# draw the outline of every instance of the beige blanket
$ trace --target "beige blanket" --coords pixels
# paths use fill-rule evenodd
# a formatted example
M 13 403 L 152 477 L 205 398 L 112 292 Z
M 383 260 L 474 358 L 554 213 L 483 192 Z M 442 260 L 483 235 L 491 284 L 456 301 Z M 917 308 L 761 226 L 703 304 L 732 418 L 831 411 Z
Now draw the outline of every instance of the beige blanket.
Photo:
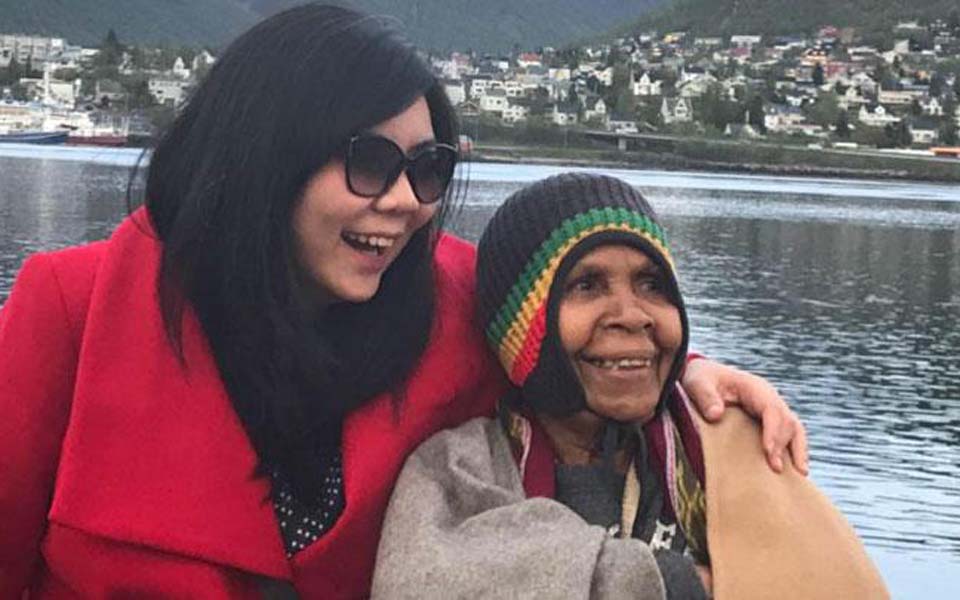
M 706 483 L 708 542 L 712 563 L 714 595 L 717 600 L 796 599 L 872 600 L 890 597 L 879 574 L 868 557 L 862 544 L 844 517 L 816 487 L 787 461 L 784 474 L 777 474 L 768 469 L 761 448 L 758 426 L 740 411 L 729 409 L 719 424 L 708 425 L 697 417 L 704 452 Z

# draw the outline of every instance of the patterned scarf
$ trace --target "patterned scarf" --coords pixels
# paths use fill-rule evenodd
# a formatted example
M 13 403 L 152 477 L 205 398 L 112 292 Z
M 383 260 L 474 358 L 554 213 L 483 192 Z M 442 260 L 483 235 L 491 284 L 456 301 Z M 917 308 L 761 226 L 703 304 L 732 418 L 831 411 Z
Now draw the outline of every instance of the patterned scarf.
M 648 450 L 647 463 L 657 474 L 669 500 L 663 507 L 663 517 L 678 524 L 694 559 L 701 564 L 709 564 L 706 535 L 706 500 L 704 490 L 704 468 L 699 436 L 690 413 L 693 409 L 686 394 L 680 385 L 675 385 L 675 391 L 667 401 L 667 410 L 662 410 L 642 428 Z M 501 401 L 499 408 L 500 421 L 508 438 L 528 497 L 556 497 L 555 469 L 556 459 L 549 438 L 536 419 L 508 401 Z M 619 535 L 625 536 L 634 531 L 633 523 L 640 510 L 639 499 L 643 496 L 635 465 L 631 463 L 624 488 L 622 501 L 623 517 Z

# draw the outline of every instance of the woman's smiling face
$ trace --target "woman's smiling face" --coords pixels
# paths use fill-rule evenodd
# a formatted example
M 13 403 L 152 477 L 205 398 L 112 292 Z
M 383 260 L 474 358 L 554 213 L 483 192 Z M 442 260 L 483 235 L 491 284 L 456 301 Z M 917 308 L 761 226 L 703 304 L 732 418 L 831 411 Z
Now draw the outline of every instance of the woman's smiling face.
M 377 291 L 383 274 L 401 252 L 413 234 L 431 220 L 440 203 L 423 205 L 417 199 L 406 176 L 403 172 L 389 190 L 379 197 L 367 198 L 353 194 L 348 187 L 343 158 L 333 158 L 311 177 L 294 212 L 293 221 L 301 264 L 314 283 L 321 303 L 328 304 L 341 301 L 362 302 L 371 299 Z M 388 138 L 406 153 L 435 140 L 428 104 L 422 95 L 404 111 L 374 127 L 371 132 Z
M 571 269 L 561 288 L 562 297 L 559 304 L 558 325 L 562 346 L 584 391 L 588 408 L 598 415 L 625 422 L 646 421 L 653 415 L 683 338 L 679 309 L 669 300 L 667 275 L 642 251 L 627 245 L 607 245 L 598 247 L 587 254 Z

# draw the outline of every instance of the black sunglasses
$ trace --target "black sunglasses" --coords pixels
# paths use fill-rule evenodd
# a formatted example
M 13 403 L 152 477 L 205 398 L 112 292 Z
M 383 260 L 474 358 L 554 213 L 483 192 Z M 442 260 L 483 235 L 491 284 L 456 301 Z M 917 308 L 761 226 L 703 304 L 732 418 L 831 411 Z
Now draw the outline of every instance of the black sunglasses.
M 418 201 L 423 204 L 434 203 L 443 196 L 452 178 L 457 160 L 457 150 L 449 144 L 433 143 L 417 150 L 408 157 L 395 142 L 385 137 L 371 134 L 354 135 L 349 141 L 345 155 L 345 169 L 348 186 L 351 192 L 361 197 L 377 197 L 386 193 L 394 184 L 400 175 L 405 172 Z

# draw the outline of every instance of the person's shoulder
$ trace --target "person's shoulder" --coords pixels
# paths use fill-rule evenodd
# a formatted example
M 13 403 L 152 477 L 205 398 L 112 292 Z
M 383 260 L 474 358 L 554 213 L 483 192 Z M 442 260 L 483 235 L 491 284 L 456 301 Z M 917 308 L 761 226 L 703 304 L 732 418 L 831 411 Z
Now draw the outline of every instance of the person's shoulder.
M 474 245 L 452 234 L 444 232 L 440 236 L 436 247 L 434 260 L 438 281 L 442 285 L 452 285 L 459 289 L 466 288 L 469 293 L 473 292 L 475 278 L 476 256 L 476 249 Z
M 464 459 L 471 460 L 490 452 L 477 452 L 489 447 L 491 437 L 495 437 L 500 428 L 498 423 L 494 419 L 487 417 L 475 417 L 455 427 L 444 429 L 433 434 L 420 445 L 416 452 L 422 457 L 427 456 L 434 457 L 441 456 L 446 457 L 442 462 L 456 462 Z M 450 457 L 459 457 L 451 461 Z
M 449 233 L 443 233 L 438 240 L 434 255 L 434 269 L 440 313 L 446 317 L 460 319 L 472 323 L 474 309 L 476 250 L 472 244 Z
M 74 287 L 76 283 L 86 284 L 92 281 L 104 252 L 106 242 L 100 241 L 56 250 L 33 253 L 23 262 L 16 282 L 22 287 L 31 288 L 37 285 L 53 284 L 68 290 Z

